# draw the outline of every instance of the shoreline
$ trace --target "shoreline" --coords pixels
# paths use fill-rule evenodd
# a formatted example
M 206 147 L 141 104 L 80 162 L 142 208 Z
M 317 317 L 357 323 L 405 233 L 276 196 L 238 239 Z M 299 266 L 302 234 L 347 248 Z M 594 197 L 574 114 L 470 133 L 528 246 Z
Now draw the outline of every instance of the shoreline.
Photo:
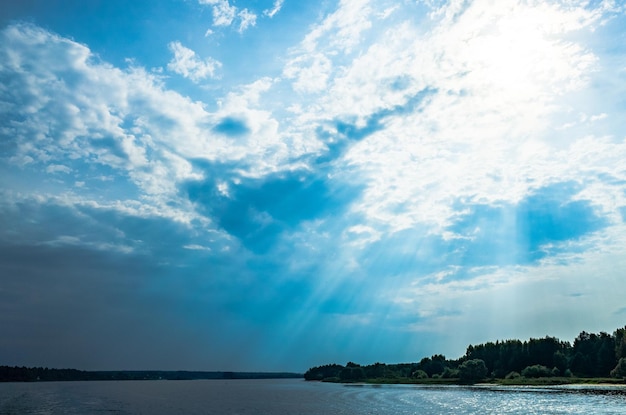
M 332 383 L 338 383 L 346 385 L 409 385 L 432 386 L 523 386 L 541 387 L 562 386 L 617 386 L 626 387 L 626 380 L 622 379 L 600 378 L 582 378 L 574 377 L 570 378 L 560 377 L 547 377 L 545 378 L 529 378 L 507 379 L 488 379 L 472 382 L 463 382 L 456 378 L 446 379 L 413 379 L 407 378 L 385 379 L 365 379 L 358 381 L 349 382 L 332 379 L 327 379 L 321 380 L 321 382 Z

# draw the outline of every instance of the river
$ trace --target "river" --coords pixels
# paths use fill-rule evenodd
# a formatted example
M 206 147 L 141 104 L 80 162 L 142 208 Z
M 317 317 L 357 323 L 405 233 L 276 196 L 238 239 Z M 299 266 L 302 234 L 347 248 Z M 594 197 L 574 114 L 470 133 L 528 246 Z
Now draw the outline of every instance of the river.
M 345 385 L 303 381 L 298 379 L 276 380 L 226 380 L 164 381 L 101 381 L 77 382 L 0 383 L 0 415 L 54 414 L 144 414 L 148 415 L 175 414 L 263 415 L 380 414 L 502 414 L 626 414 L 626 388 L 622 386 L 503 387 L 493 386 L 426 386 L 404 385 Z

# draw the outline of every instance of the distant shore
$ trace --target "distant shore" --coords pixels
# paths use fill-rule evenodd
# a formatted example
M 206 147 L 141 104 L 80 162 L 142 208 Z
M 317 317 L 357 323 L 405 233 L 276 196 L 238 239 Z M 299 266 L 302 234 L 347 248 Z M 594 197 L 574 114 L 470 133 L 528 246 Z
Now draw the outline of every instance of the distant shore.
M 34 382 L 57 381 L 103 381 L 110 380 L 114 381 L 127 380 L 220 380 L 243 379 L 272 379 L 303 378 L 303 374 L 287 372 L 241 372 L 219 371 L 160 371 L 156 370 L 138 371 L 86 371 L 74 369 L 53 369 L 38 367 L 20 367 L 0 366 L 0 382 Z

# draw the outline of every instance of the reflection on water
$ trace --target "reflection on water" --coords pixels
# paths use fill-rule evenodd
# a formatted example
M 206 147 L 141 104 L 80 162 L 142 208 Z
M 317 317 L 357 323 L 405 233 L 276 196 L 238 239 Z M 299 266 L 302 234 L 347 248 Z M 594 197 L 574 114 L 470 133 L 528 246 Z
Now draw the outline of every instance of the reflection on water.
M 0 415 L 21 414 L 216 414 L 224 415 L 263 414 L 271 415 L 309 414 L 527 414 L 624 414 L 626 406 L 626 388 L 618 386 L 555 386 L 551 387 L 453 386 L 377 385 L 344 385 L 292 380 L 128 381 L 88 382 L 14 383 L 0 384 Z

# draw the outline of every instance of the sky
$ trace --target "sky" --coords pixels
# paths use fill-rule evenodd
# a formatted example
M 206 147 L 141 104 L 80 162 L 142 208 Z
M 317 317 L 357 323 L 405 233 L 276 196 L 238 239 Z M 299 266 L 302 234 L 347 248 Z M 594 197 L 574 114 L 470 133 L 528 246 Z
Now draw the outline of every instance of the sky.
M 0 8 L 0 364 L 98 370 L 138 369 L 183 370 L 300 371 L 326 363 L 414 362 L 439 352 L 452 359 L 463 355 L 469 343 L 554 336 L 571 342 L 580 332 L 609 332 L 626 325 L 626 3 L 607 0 L 319 0 L 90 0 L 2 0 Z

